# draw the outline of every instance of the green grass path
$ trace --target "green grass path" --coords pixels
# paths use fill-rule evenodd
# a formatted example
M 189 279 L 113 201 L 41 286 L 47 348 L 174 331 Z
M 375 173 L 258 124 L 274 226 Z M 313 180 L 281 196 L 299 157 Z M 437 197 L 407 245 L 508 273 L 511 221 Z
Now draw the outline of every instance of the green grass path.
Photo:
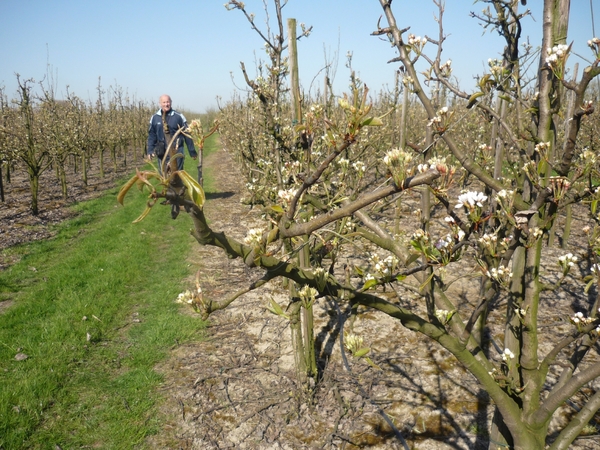
M 189 234 L 191 224 L 183 212 L 178 220 L 171 220 L 168 207 L 157 205 L 146 219 L 137 225 L 131 223 L 144 209 L 146 197 L 134 189 L 126 196 L 124 208 L 116 203 L 117 187 L 98 199 L 76 205 L 79 216 L 60 225 L 57 238 L 7 250 L 21 255 L 21 261 L 0 273 L 0 300 L 15 300 L 0 317 L 0 449 L 112 448 L 116 449 L 143 448 L 145 437 L 160 430 L 161 424 L 156 410 L 160 400 L 157 390 L 162 377 L 153 370 L 157 363 L 167 357 L 170 349 L 182 342 L 201 338 L 203 324 L 199 319 L 182 313 L 181 306 L 173 303 L 180 291 L 190 288 L 182 281 L 198 269 L 187 265 L 186 256 L 198 245 Z M 195 162 L 186 157 L 186 170 L 195 175 Z M 205 151 L 214 150 L 217 139 L 208 139 Z M 14 358 L 20 352 L 28 358 L 19 362 Z

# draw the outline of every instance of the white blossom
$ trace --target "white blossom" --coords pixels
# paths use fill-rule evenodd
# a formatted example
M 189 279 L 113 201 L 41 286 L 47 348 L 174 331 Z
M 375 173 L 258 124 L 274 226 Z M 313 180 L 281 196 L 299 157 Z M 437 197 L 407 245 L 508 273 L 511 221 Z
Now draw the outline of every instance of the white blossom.
M 487 196 L 480 192 L 469 191 L 463 194 L 459 195 L 458 200 L 458 204 L 454 207 L 457 209 L 464 207 L 468 209 L 472 209 L 476 206 L 483 207 L 483 203 L 487 200 Z
M 511 360 L 515 358 L 515 356 L 513 352 L 510 349 L 506 348 L 505 349 L 502 355 L 502 359 L 505 361 Z
M 249 245 L 259 245 L 262 239 L 263 230 L 256 228 L 253 229 L 250 229 L 247 233 L 246 237 L 244 238 L 244 242 Z

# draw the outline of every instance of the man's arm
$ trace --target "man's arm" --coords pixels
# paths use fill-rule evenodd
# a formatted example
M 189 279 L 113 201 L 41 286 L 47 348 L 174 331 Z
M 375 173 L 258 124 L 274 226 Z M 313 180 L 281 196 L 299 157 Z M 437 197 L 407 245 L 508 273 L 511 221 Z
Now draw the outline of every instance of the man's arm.
M 158 139 L 155 128 L 153 125 L 153 119 L 154 115 L 150 119 L 149 127 L 148 132 L 147 148 L 147 152 L 150 157 L 154 157 L 154 149 L 156 146 Z

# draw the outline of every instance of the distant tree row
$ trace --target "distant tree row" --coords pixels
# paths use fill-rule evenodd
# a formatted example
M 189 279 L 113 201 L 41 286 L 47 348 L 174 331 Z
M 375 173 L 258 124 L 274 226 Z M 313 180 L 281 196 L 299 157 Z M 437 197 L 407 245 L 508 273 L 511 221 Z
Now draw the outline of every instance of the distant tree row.
M 5 202 L 5 192 L 11 181 L 11 173 L 15 170 L 26 170 L 29 178 L 31 198 L 31 210 L 36 216 L 39 211 L 40 176 L 49 169 L 53 169 L 60 183 L 62 196 L 66 198 L 68 194 L 67 169 L 78 174 L 87 186 L 90 168 L 93 161 L 98 162 L 100 178 L 105 176 L 106 164 L 111 164 L 115 171 L 120 167 L 127 167 L 127 149 L 134 148 L 134 161 L 145 153 L 148 120 L 155 107 L 145 102 L 131 99 L 119 85 L 104 91 L 99 81 L 96 101 L 85 101 L 68 90 L 63 100 L 58 100 L 53 88 L 30 79 L 23 79 L 17 74 L 18 88 L 14 98 L 9 100 L 4 88 L 0 86 L 0 200 Z

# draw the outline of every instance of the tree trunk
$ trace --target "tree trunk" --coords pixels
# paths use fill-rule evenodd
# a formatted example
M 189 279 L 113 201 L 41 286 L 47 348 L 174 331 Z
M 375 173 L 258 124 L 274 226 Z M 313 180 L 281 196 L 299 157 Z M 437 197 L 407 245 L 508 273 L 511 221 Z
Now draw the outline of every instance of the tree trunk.
M 31 197 L 31 209 L 33 215 L 37 216 L 39 212 L 38 205 L 39 183 L 39 175 L 33 171 L 29 170 L 30 189 Z
M 85 151 L 82 157 L 82 179 L 85 186 L 89 185 L 88 184 L 88 166 L 89 162 L 86 154 Z
M 103 178 L 105 177 L 104 162 L 104 150 L 102 146 L 99 146 L 98 150 L 99 154 L 99 161 L 100 169 L 99 167 L 100 173 L 100 177 Z
M 61 184 L 61 190 L 62 196 L 65 200 L 66 199 L 68 195 L 68 191 L 67 184 L 66 173 L 63 165 L 59 164 L 57 164 L 58 168 L 60 184 Z
M 2 165 L 0 163 L 0 201 L 5 202 L 4 186 L 3 181 L 2 169 Z M 7 169 L 8 171 L 8 168 Z
M 301 303 L 297 298 L 290 306 L 290 325 L 292 342 L 292 346 L 294 354 L 295 364 L 298 380 L 301 385 L 305 385 L 307 381 L 307 375 L 305 353 L 304 342 L 302 334 Z M 296 292 L 292 282 L 291 287 L 291 293 Z
M 112 144 L 110 148 L 111 160 L 112 160 L 114 172 L 117 173 L 118 171 L 117 152 L 117 146 L 116 144 Z

